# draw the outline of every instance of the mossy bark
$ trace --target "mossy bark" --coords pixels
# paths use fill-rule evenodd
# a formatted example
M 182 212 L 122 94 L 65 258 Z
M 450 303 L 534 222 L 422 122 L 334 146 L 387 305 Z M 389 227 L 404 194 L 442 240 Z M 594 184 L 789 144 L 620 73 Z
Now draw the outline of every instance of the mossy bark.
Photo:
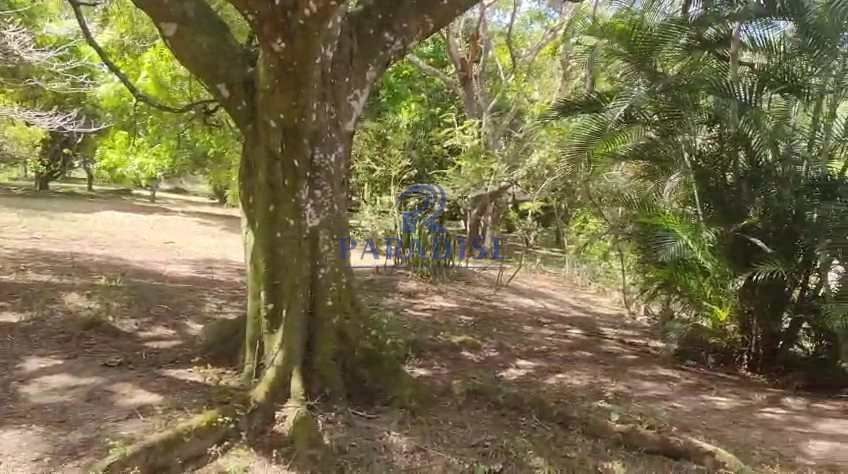
M 236 430 L 235 410 L 208 410 L 183 423 L 172 429 L 145 439 L 141 442 L 124 449 L 119 449 L 97 465 L 91 467 L 90 472 L 103 473 L 113 473 L 136 472 L 140 474 L 153 473 L 159 474 L 184 472 L 197 459 L 208 455 L 208 449 L 234 434 Z
M 358 306 L 352 287 L 352 271 L 339 249 L 341 239 L 348 236 L 347 187 L 353 132 L 338 116 L 339 107 L 334 85 L 341 80 L 325 67 L 297 69 L 291 61 L 281 62 L 276 55 L 261 53 L 258 63 L 257 118 L 246 131 L 240 176 L 240 197 L 243 210 L 248 290 L 247 316 L 244 349 L 244 379 L 256 382 L 251 394 L 251 427 L 262 426 L 281 402 L 304 404 L 308 398 L 346 398 L 364 380 L 377 384 L 388 383 L 378 378 L 361 376 L 361 372 L 370 370 L 374 364 L 359 365 L 367 349 L 360 346 L 367 323 Z

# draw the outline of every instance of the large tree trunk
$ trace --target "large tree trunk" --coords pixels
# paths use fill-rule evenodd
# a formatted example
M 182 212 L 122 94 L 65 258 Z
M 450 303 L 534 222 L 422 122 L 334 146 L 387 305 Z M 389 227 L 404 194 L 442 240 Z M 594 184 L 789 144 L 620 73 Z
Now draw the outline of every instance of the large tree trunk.
M 273 414 L 276 404 L 289 399 L 289 406 L 304 406 L 306 399 L 326 395 L 339 398 L 360 395 L 351 391 L 362 388 L 365 378 L 370 378 L 371 386 L 392 381 L 373 379 L 400 374 L 400 365 L 393 374 L 383 370 L 389 365 L 376 361 L 359 342 L 364 321 L 352 289 L 352 271 L 339 249 L 340 241 L 349 235 L 347 215 L 347 187 L 353 128 L 339 120 L 337 113 L 344 105 L 338 103 L 334 93 L 337 79 L 327 67 L 290 75 L 291 80 L 278 80 L 278 73 L 294 66 L 280 63 L 276 57 L 263 53 L 259 61 L 259 78 L 269 78 L 269 83 L 259 83 L 256 101 L 257 118 L 246 132 L 240 172 L 240 198 L 245 220 L 245 236 L 248 288 L 248 314 L 244 348 L 244 375 L 246 379 L 259 378 L 251 397 L 259 425 Z
M 339 249 L 340 239 L 348 235 L 347 208 L 347 178 L 354 128 L 372 87 L 390 64 L 402 56 L 408 46 L 443 27 L 478 0 L 400 0 L 356 3 L 320 0 L 310 2 L 229 0 L 244 16 L 256 38 L 258 51 L 243 46 L 211 5 L 203 0 L 133 0 L 154 22 L 173 53 L 189 71 L 198 76 L 242 132 L 244 145 L 239 178 L 241 207 L 243 212 L 248 295 L 243 353 L 245 378 L 251 383 L 247 412 L 238 430 L 252 437 L 272 420 L 279 403 L 285 402 L 285 426 L 296 446 L 303 447 L 321 440 L 305 406 L 308 398 L 327 394 L 337 398 L 382 395 L 367 388 L 383 387 L 397 395 L 407 377 L 399 364 L 380 353 L 379 341 L 372 337 L 352 291 L 352 272 Z M 107 467 L 142 464 L 158 455 L 160 445 L 141 445 L 120 463 L 110 462 Z M 203 431 L 212 444 L 224 436 L 217 430 L 207 429 L 209 416 L 183 426 L 181 433 Z M 134 95 L 149 104 L 156 102 L 129 85 Z M 129 79 L 116 73 L 126 86 Z
M 339 238 L 346 234 L 346 221 L 341 168 L 349 152 L 346 144 L 340 146 L 336 156 L 323 154 L 329 144 L 302 130 L 288 129 L 286 133 L 260 122 L 245 143 L 240 180 L 242 207 L 246 220 L 246 250 L 249 293 L 244 372 L 251 378 L 260 365 L 266 369 L 259 387 L 274 399 L 315 395 L 322 390 L 341 391 L 340 372 L 334 361 L 335 332 L 330 329 L 345 316 L 351 316 L 353 307 L 349 271 L 339 257 Z M 320 368 L 320 373 L 306 377 L 307 368 Z

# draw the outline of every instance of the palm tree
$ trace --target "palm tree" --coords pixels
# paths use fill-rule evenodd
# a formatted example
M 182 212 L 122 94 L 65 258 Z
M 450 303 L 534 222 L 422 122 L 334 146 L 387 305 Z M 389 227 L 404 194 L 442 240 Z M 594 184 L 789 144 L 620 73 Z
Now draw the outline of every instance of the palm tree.
M 829 5 L 793 0 L 756 2 L 650 3 L 620 9 L 591 29 L 596 61 L 606 65 L 607 79 L 595 91 L 560 101 L 554 115 L 572 122 L 564 159 L 598 174 L 618 173 L 628 184 L 606 200 L 628 199 L 628 238 L 634 245 L 645 276 L 646 295 L 673 299 L 679 311 L 693 319 L 741 335 L 747 368 L 760 371 L 772 369 L 794 350 L 838 360 L 838 322 L 846 319 L 839 303 L 841 267 L 848 229 L 846 169 L 848 165 L 848 118 L 843 106 L 848 92 L 847 7 L 841 1 Z

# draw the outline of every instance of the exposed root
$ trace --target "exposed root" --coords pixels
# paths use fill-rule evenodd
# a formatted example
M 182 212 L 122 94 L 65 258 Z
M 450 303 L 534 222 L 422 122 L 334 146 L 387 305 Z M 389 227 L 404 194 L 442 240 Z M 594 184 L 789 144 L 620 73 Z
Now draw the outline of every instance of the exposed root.
M 595 437 L 612 440 L 626 446 L 640 450 L 646 453 L 664 456 L 672 459 L 688 461 L 705 467 L 713 471 L 727 471 L 737 473 L 749 473 L 753 471 L 734 455 L 724 449 L 685 435 L 678 435 L 663 433 L 642 428 L 636 425 L 620 424 L 597 418 L 591 418 L 583 420 L 582 427 L 583 431 Z
M 172 473 L 184 472 L 184 468 L 193 462 L 208 455 L 211 448 L 236 435 L 238 431 L 236 427 L 234 410 L 217 409 L 207 411 L 187 421 L 168 431 L 151 436 L 134 445 L 113 454 L 102 462 L 92 467 L 91 471 L 99 473 L 120 473 L 129 472 L 152 473 Z
M 274 422 L 276 405 L 268 394 L 259 389 L 259 396 L 254 390 L 248 403 L 250 409 L 238 411 L 234 408 L 225 408 L 207 411 L 165 432 L 148 437 L 137 443 L 110 456 L 99 464 L 91 468 L 90 472 L 105 473 L 180 473 L 209 460 L 216 447 L 228 440 L 241 437 L 251 442 L 257 442 Z M 281 410 L 281 425 L 284 436 L 293 449 L 293 462 L 309 471 L 319 468 L 319 472 L 324 472 L 326 467 L 330 467 L 332 458 L 325 446 L 315 417 L 311 414 L 302 398 L 288 400 Z M 265 382 L 274 386 L 276 378 L 271 371 Z
M 617 423 L 610 421 L 610 413 L 596 410 L 583 410 L 579 412 L 574 408 L 564 408 L 556 406 L 539 396 L 522 394 L 516 391 L 499 388 L 493 385 L 480 384 L 462 389 L 458 395 L 475 395 L 483 398 L 491 403 L 510 409 L 531 409 L 538 418 L 559 424 L 578 428 L 588 435 L 613 441 L 630 448 L 642 451 L 646 453 L 664 456 L 672 459 L 686 461 L 703 466 L 713 471 L 740 473 L 753 473 L 754 471 L 730 452 L 690 436 L 647 429 L 635 424 Z
M 187 469 L 209 461 L 215 447 L 229 440 L 238 438 L 249 429 L 248 423 L 255 420 L 249 413 L 237 419 L 236 411 L 220 409 L 207 411 L 166 432 L 149 436 L 136 444 L 111 455 L 105 460 L 91 468 L 90 472 L 106 474 L 131 472 L 144 474 L 181 473 Z M 282 425 L 284 436 L 294 450 L 293 462 L 307 470 L 319 468 L 319 472 L 324 472 L 323 468 L 331 466 L 332 458 L 325 446 L 316 419 L 302 403 L 289 402 L 282 409 Z
M 112 473 L 132 472 L 157 473 L 185 472 L 185 466 L 193 466 L 205 460 L 213 449 L 227 440 L 241 436 L 251 444 L 258 443 L 279 415 L 283 434 L 293 449 L 293 461 L 307 470 L 323 472 L 332 469 L 332 457 L 325 445 L 317 422 L 306 406 L 307 395 L 315 397 L 334 387 L 318 376 L 334 372 L 345 376 L 337 399 L 390 402 L 406 406 L 414 405 L 415 392 L 411 378 L 395 358 L 386 356 L 385 343 L 379 336 L 365 331 L 365 338 L 343 337 L 342 349 L 335 347 L 336 354 L 345 354 L 338 363 L 332 358 L 327 359 L 338 366 L 315 370 L 316 377 L 313 381 L 316 393 L 308 392 L 299 366 L 292 365 L 284 349 L 276 351 L 270 361 L 266 361 L 262 376 L 246 397 L 232 406 L 242 406 L 243 410 L 229 409 L 210 410 L 166 432 L 152 436 L 110 457 L 93 468 L 93 472 Z M 224 359 L 237 357 L 244 337 L 244 317 L 211 324 L 204 329 L 202 342 L 207 354 Z M 280 404 L 287 399 L 280 412 Z
M 294 447 L 294 461 L 298 464 L 307 468 L 324 472 L 332 469 L 332 457 L 330 451 L 325 444 L 316 419 L 303 404 L 291 401 L 283 408 L 283 431 Z

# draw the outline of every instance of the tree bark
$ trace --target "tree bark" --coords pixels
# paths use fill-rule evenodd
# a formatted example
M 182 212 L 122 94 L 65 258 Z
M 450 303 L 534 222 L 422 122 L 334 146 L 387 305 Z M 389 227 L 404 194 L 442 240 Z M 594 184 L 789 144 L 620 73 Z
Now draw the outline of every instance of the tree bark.
M 74 164 L 75 152 L 82 140 L 81 136 L 70 133 L 51 131 L 42 143 L 42 150 L 37 160 L 37 165 L 34 174 L 34 186 L 37 191 L 49 190 L 49 183 L 63 177 Z
M 494 233 L 496 229 L 501 211 L 499 204 L 500 199 L 513 185 L 513 183 L 505 183 L 494 189 L 474 195 L 470 199 L 469 206 L 467 211 L 466 228 L 467 238 L 470 240 L 475 240 L 479 242 L 486 248 L 491 248 L 493 241 Z
M 274 72 L 288 67 L 270 54 L 260 56 L 259 77 L 275 78 L 267 84 L 259 82 L 257 103 L 264 104 L 254 125 L 246 131 L 240 175 L 241 206 L 245 216 L 246 257 L 248 266 L 248 316 L 244 355 L 244 375 L 249 378 L 264 366 L 264 372 L 254 392 L 256 404 L 273 403 L 290 398 L 301 401 L 324 392 L 343 394 L 342 371 L 335 361 L 341 360 L 338 329 L 355 314 L 349 272 L 338 250 L 339 240 L 347 234 L 346 178 L 353 132 L 340 128 L 331 97 L 317 89 L 309 91 L 279 83 Z M 328 80 L 320 72 L 313 76 L 317 81 Z
M 400 51 L 384 50 L 381 41 L 396 45 L 406 35 L 419 36 L 423 29 L 446 23 L 453 16 L 401 18 L 417 9 L 435 8 L 436 3 L 418 0 L 407 5 L 412 11 L 396 10 L 387 2 L 372 2 L 371 7 L 381 6 L 385 19 L 366 8 L 352 12 L 337 9 L 335 2 L 316 2 L 325 7 L 298 20 L 299 9 L 282 18 L 304 26 L 304 30 L 278 31 L 272 23 L 256 25 L 260 47 L 250 100 L 244 107 L 254 112 L 242 122 L 244 141 L 239 180 L 241 205 L 245 220 L 245 251 L 248 270 L 248 310 L 243 351 L 245 380 L 258 377 L 251 395 L 250 427 L 262 425 L 272 417 L 278 403 L 288 400 L 294 420 L 308 399 L 326 395 L 332 398 L 371 398 L 380 395 L 378 387 L 397 388 L 397 381 L 403 377 L 400 365 L 384 359 L 369 345 L 365 330 L 367 320 L 360 310 L 352 288 L 352 271 L 339 249 L 340 241 L 349 235 L 347 214 L 349 164 L 355 125 L 374 83 Z M 365 50 L 374 57 L 358 57 Z M 455 14 L 462 10 L 452 4 Z M 454 4 L 474 4 L 468 0 Z

